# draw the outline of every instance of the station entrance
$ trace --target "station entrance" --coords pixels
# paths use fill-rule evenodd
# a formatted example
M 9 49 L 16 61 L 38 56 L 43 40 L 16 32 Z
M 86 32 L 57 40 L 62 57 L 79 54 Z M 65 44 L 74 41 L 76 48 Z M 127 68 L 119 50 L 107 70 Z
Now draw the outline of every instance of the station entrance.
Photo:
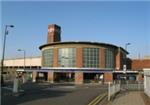
M 103 82 L 103 80 L 104 74 L 102 73 L 84 73 L 83 76 L 84 83 L 93 83 L 91 82 L 98 83 Z
M 74 82 L 75 78 L 75 73 L 69 72 L 57 72 L 59 73 L 55 72 L 54 75 L 54 81 L 57 82 Z
M 36 81 L 40 82 L 44 81 L 42 82 L 47 81 L 47 77 L 48 73 L 46 72 L 38 72 L 36 77 Z

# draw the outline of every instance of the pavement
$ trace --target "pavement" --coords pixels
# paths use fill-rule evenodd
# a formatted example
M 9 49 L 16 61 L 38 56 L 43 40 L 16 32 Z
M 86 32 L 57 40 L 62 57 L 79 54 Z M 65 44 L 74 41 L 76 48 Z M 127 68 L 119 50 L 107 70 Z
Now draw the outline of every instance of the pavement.
M 107 91 L 107 85 L 95 84 L 73 85 L 75 84 L 58 84 L 40 83 L 26 83 L 20 88 L 24 91 L 22 91 L 18 94 L 12 94 L 11 85 L 6 87 L 4 87 L 2 88 L 1 101 L 1 105 L 86 105 L 92 101 L 92 100 L 100 94 L 102 94 Z
M 135 91 L 130 91 L 128 92 L 124 92 L 117 95 L 113 100 L 109 101 L 107 105 L 150 105 L 150 98 L 143 93 L 145 92 Z

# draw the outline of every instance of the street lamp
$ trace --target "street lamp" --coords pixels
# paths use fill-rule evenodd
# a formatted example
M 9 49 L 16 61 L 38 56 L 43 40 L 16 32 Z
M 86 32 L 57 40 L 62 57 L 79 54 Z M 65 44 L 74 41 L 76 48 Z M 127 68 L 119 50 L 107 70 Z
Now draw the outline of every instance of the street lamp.
M 6 37 L 7 34 L 8 36 L 8 28 L 7 30 L 8 27 L 13 28 L 15 26 L 13 25 L 6 25 L 5 28 L 4 38 L 3 45 L 3 50 L 2 54 L 1 67 L 1 83 L 3 86 L 4 82 L 3 73 L 4 67 L 4 63 L 5 51 Z
M 127 46 L 132 44 L 130 43 L 126 43 L 125 45 L 125 49 L 127 52 Z
M 125 64 L 125 69 L 127 69 L 127 58 L 125 54 L 125 59 L 124 66 Z M 130 43 L 126 43 L 125 45 L 125 49 L 127 52 L 127 46 L 132 44 Z
M 25 65 L 26 67 L 25 63 L 26 51 L 22 49 L 18 49 L 17 51 L 23 51 L 24 55 L 24 71 L 25 69 Z
M 123 66 L 125 75 L 125 80 L 127 80 L 127 71 L 126 73 L 127 69 L 127 58 L 125 54 L 124 61 L 124 68 Z M 125 49 L 127 52 L 127 46 L 132 44 L 130 43 L 126 43 L 125 45 Z

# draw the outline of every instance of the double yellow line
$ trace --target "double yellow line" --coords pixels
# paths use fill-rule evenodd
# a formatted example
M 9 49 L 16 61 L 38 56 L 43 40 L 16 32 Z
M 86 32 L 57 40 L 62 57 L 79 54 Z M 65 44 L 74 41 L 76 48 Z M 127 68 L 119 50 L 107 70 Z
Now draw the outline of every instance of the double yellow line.
M 106 95 L 107 97 L 107 93 L 103 93 L 103 94 L 98 95 L 95 99 L 91 101 L 88 105 L 97 105 Z

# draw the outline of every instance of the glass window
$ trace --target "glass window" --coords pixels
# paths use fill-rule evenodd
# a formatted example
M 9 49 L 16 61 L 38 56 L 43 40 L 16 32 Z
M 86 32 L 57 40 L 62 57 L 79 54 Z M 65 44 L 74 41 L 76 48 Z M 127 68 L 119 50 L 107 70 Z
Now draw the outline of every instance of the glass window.
M 108 68 L 114 68 L 114 51 L 111 49 L 106 49 L 105 52 L 105 67 Z
M 53 65 L 53 49 L 47 49 L 42 52 L 43 60 L 43 67 L 52 67 Z
M 99 66 L 99 48 L 83 48 L 83 67 L 85 67 L 98 68 Z
M 58 51 L 58 62 L 60 67 L 75 67 L 76 65 L 76 49 L 74 48 L 60 48 Z

